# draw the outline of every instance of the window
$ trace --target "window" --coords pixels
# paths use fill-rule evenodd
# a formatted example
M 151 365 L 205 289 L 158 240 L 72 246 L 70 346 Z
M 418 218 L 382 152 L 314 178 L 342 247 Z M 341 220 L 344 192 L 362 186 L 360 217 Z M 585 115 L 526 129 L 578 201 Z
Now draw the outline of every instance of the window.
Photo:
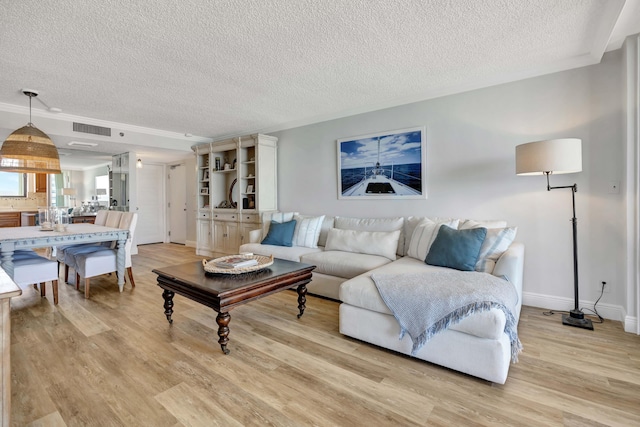
M 22 173 L 6 172 L 0 172 L 0 197 L 27 197 L 27 181 L 26 174 Z

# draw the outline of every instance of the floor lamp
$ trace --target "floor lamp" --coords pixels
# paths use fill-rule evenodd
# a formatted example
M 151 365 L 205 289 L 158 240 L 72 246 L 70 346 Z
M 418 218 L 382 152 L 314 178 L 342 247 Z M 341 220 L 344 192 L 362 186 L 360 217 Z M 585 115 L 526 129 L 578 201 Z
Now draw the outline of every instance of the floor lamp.
M 591 320 L 585 318 L 584 313 L 580 310 L 579 305 L 578 261 L 577 252 L 577 223 L 575 203 L 575 194 L 577 190 L 577 184 L 566 186 L 551 186 L 549 180 L 550 174 L 559 174 L 574 173 L 582 171 L 582 157 L 581 140 L 574 138 L 557 139 L 540 141 L 523 144 L 516 147 L 516 175 L 528 175 L 545 174 L 547 179 L 547 190 L 564 189 L 570 189 L 572 196 L 573 218 L 572 216 L 573 240 L 574 295 L 574 309 L 562 317 L 563 324 L 576 327 L 593 330 L 593 325 Z

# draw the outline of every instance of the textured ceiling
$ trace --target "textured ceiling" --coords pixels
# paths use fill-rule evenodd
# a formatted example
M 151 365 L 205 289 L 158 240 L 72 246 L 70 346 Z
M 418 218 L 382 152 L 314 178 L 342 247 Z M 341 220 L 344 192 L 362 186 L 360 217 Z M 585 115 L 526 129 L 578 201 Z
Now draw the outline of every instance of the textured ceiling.
M 640 31 L 639 0 L 542 0 L 445 1 L 411 0 L 163 0 L 149 1 L 3 0 L 0 4 L 0 129 L 3 110 L 22 111 L 28 100 L 19 90 L 25 87 L 40 90 L 39 102 L 33 108 L 58 107 L 64 114 L 36 113 L 54 120 L 91 120 L 213 138 L 256 131 L 269 131 L 430 98 L 599 62 L 610 40 L 616 49 L 627 34 Z M 184 150 L 197 141 L 176 137 L 174 149 Z M 112 141 L 136 145 L 136 140 Z

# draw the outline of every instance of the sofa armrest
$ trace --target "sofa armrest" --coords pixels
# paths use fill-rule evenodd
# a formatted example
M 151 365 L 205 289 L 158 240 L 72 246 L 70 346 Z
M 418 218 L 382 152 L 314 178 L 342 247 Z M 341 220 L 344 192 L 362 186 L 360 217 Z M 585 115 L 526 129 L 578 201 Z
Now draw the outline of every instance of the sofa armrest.
M 254 230 L 250 230 L 249 233 L 249 243 L 260 243 L 262 240 L 262 231 L 261 229 L 258 229 Z
M 514 242 L 502 255 L 498 260 L 493 271 L 493 275 L 500 277 L 501 276 L 506 276 L 509 281 L 516 287 L 520 300 L 522 300 L 523 280 L 524 258 L 524 243 Z

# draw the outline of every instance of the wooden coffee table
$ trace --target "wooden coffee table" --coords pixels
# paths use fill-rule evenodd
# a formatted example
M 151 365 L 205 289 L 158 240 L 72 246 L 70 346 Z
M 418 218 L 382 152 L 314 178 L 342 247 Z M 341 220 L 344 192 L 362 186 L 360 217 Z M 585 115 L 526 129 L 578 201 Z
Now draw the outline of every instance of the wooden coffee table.
M 230 316 L 229 311 L 235 307 L 286 289 L 297 287 L 298 299 L 299 318 L 304 314 L 306 300 L 306 285 L 311 281 L 312 271 L 316 266 L 280 259 L 275 259 L 273 264 L 265 269 L 255 272 L 239 274 L 217 274 L 205 273 L 202 262 L 195 262 L 156 269 L 152 271 L 158 275 L 157 281 L 163 292 L 165 314 L 169 323 L 172 323 L 173 305 L 173 298 L 175 293 L 212 308 L 218 313 L 216 320 L 218 327 L 219 343 L 224 354 L 230 353 L 227 347 L 228 341 Z

